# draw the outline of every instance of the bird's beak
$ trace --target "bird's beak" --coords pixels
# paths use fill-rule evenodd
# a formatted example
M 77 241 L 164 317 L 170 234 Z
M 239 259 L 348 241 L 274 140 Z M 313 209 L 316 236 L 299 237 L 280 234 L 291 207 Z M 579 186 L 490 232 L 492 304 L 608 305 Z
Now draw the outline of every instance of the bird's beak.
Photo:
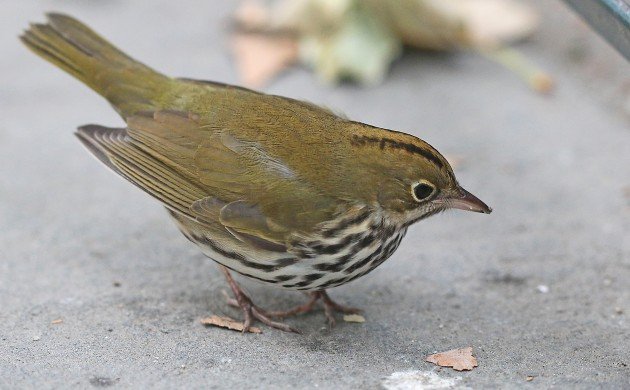
M 458 195 L 448 197 L 442 201 L 447 204 L 449 208 L 454 208 L 463 210 L 476 212 L 490 214 L 493 210 L 482 201 L 471 193 L 460 187 Z

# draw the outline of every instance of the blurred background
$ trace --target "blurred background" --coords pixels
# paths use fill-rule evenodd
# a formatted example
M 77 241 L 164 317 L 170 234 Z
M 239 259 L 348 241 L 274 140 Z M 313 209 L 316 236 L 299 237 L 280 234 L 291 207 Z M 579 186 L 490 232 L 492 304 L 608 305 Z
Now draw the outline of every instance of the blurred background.
M 346 388 L 390 386 L 397 373 L 411 371 L 424 378 L 435 369 L 423 357 L 437 351 L 473 346 L 480 367 L 465 374 L 439 370 L 438 376 L 471 387 L 523 386 L 623 388 L 630 385 L 630 324 L 630 80 L 627 62 L 561 1 L 400 1 L 388 8 L 385 1 L 278 1 L 269 6 L 238 1 L 2 0 L 0 18 L 0 352 L 0 388 L 113 386 L 138 387 L 337 387 Z M 331 292 L 336 299 L 364 308 L 364 324 L 341 323 L 329 333 L 320 313 L 288 320 L 306 333 L 300 337 L 267 330 L 257 337 L 199 325 L 199 319 L 212 313 L 241 316 L 225 305 L 220 291 L 226 287 L 216 267 L 183 238 L 158 204 L 96 163 L 71 134 L 86 122 L 118 127 L 123 122 L 98 95 L 29 52 L 16 38 L 29 22 L 42 22 L 46 11 L 65 12 L 85 22 L 130 55 L 168 75 L 239 84 L 324 105 L 361 122 L 414 134 L 431 143 L 451 160 L 461 183 L 495 209 L 490 217 L 450 212 L 414 226 L 395 255 L 374 273 Z M 302 295 L 244 282 L 262 306 L 287 307 L 302 301 Z

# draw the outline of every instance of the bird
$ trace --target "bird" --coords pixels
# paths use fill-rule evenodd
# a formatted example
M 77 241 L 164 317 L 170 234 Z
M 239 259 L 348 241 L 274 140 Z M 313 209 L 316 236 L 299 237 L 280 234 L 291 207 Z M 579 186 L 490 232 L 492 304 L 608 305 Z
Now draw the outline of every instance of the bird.
M 410 225 L 451 208 L 490 214 L 491 208 L 460 186 L 447 159 L 428 143 L 412 135 L 357 122 L 312 103 L 217 82 L 167 76 L 129 57 L 80 21 L 61 13 L 48 13 L 46 23 L 32 23 L 19 38 L 33 52 L 78 79 L 107 100 L 127 125 L 115 128 L 92 124 L 79 127 L 74 134 L 100 162 L 162 204 L 183 234 L 220 267 L 234 296 L 226 301 L 242 310 L 244 332 L 256 321 L 285 332 L 300 332 L 282 321 L 285 317 L 311 311 L 321 302 L 329 326 L 335 325 L 335 313 L 358 313 L 358 309 L 339 304 L 328 295 L 327 290 L 348 283 L 374 270 L 396 251 Z M 285 311 L 264 310 L 234 279 L 231 272 L 277 287 L 306 292 L 308 302 Z

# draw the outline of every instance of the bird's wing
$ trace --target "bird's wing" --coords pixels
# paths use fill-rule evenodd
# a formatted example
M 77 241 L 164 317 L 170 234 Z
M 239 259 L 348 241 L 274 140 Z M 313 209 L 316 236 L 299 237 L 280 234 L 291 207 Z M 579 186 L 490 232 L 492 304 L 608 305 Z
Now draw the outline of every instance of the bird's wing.
M 309 236 L 340 214 L 339 201 L 323 194 L 300 176 L 300 172 L 267 152 L 261 144 L 236 138 L 229 129 L 221 129 L 204 123 L 194 114 L 170 111 L 159 111 L 128 118 L 128 129 L 113 129 L 92 125 L 79 128 L 78 136 L 105 164 L 163 203 L 169 208 L 203 223 L 220 223 L 238 239 L 268 250 L 282 250 L 287 247 L 291 236 Z
M 164 204 L 167 208 L 194 219 L 194 215 L 190 209 L 190 205 L 198 199 L 205 196 L 206 192 L 200 187 L 180 174 L 175 170 L 156 160 L 145 150 L 137 145 L 129 135 L 127 129 L 121 128 L 112 128 L 96 125 L 87 125 L 79 128 L 76 135 L 93 154 L 108 167 Z

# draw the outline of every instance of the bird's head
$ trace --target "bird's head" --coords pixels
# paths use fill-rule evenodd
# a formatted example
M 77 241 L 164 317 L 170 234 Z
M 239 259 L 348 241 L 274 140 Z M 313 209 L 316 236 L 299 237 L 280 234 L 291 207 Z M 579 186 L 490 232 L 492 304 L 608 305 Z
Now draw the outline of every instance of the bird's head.
M 351 142 L 355 148 L 363 149 L 362 158 L 369 175 L 375 179 L 374 197 L 382 209 L 393 219 L 404 225 L 409 225 L 419 220 L 448 209 L 458 209 L 489 214 L 492 210 L 482 201 L 460 186 L 448 161 L 432 146 L 418 138 L 408 134 L 377 129 L 381 131 L 353 135 Z

